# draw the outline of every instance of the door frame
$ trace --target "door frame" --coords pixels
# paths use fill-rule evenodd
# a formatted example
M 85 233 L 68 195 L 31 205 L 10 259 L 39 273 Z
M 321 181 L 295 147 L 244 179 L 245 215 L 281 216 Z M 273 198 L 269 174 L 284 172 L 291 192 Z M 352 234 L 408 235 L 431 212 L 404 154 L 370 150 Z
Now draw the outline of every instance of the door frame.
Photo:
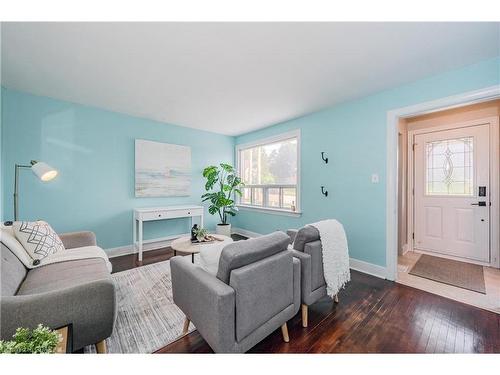
M 408 157 L 407 169 L 408 173 L 407 205 L 407 226 L 409 229 L 407 232 L 407 243 L 410 251 L 415 251 L 413 238 L 415 219 L 415 197 L 413 193 L 415 186 L 414 169 L 415 171 L 413 145 L 415 141 L 415 136 L 421 134 L 464 128 L 489 124 L 490 136 L 489 142 L 490 154 L 490 182 L 489 186 L 491 207 L 496 207 L 497 209 L 490 209 L 489 232 L 489 240 L 490 260 L 488 263 L 471 260 L 465 262 L 488 266 L 499 267 L 499 242 L 500 222 L 499 189 L 500 159 L 499 148 L 500 138 L 498 117 L 491 116 L 457 123 L 417 129 L 408 131 L 407 146 Z M 443 255 L 438 256 L 450 259 L 465 261 L 463 258 Z M 417 252 L 435 255 L 434 253 L 421 250 Z
M 386 278 L 389 280 L 395 280 L 397 275 L 398 211 L 398 175 L 397 171 L 398 165 L 398 129 L 399 119 L 409 117 L 430 113 L 463 106 L 469 104 L 484 102 L 500 98 L 500 85 L 496 85 L 447 97 L 395 109 L 387 111 L 386 138 L 387 151 L 386 160 L 386 271 Z

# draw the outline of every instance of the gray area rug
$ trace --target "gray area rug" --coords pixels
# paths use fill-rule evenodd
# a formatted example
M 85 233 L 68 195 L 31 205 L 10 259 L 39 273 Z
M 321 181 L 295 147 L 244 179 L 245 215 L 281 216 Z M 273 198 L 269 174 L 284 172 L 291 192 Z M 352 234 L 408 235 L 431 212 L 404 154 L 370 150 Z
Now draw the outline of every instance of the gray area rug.
M 151 353 L 171 343 L 181 336 L 185 316 L 179 308 L 173 303 L 170 265 L 170 261 L 165 261 L 120 272 L 112 275 L 116 285 L 117 307 L 117 318 L 113 333 L 106 341 L 109 353 Z M 93 345 L 85 348 L 85 353 L 96 353 Z M 195 330 L 192 323 L 189 331 Z
M 429 279 L 454 286 L 484 294 L 486 294 L 483 267 L 478 265 L 452 260 L 432 256 L 423 254 L 419 259 L 409 273 L 409 274 Z

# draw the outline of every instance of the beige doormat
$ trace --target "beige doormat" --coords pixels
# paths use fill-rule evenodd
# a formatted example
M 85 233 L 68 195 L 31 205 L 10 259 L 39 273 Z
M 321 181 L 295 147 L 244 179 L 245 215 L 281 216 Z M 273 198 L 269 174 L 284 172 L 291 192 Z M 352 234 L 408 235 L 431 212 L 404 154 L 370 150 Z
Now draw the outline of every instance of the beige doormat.
M 427 255 L 423 254 L 418 260 L 409 273 L 409 274 L 443 283 L 484 294 L 486 294 L 483 267 L 478 265 Z

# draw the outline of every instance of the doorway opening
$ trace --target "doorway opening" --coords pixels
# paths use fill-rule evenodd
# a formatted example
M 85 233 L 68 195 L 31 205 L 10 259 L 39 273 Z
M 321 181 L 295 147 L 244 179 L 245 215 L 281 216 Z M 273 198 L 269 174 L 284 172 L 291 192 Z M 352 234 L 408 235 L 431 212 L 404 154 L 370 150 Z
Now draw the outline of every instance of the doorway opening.
M 396 281 L 414 287 L 500 313 L 500 261 L 499 242 L 500 222 L 499 198 L 500 186 L 499 182 L 500 166 L 499 148 L 500 140 L 499 129 L 500 99 L 496 99 L 399 119 L 398 131 L 397 194 L 398 198 L 397 249 L 397 264 Z

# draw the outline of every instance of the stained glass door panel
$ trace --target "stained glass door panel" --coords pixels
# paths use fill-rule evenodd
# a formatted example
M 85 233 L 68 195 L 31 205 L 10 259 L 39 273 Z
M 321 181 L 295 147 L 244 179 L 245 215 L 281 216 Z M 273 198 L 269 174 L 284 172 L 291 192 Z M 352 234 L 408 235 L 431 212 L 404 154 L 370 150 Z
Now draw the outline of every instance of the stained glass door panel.
M 426 195 L 448 195 L 473 196 L 474 180 L 474 170 L 473 166 L 474 160 L 474 141 L 473 137 L 466 137 L 462 138 L 426 142 Z

